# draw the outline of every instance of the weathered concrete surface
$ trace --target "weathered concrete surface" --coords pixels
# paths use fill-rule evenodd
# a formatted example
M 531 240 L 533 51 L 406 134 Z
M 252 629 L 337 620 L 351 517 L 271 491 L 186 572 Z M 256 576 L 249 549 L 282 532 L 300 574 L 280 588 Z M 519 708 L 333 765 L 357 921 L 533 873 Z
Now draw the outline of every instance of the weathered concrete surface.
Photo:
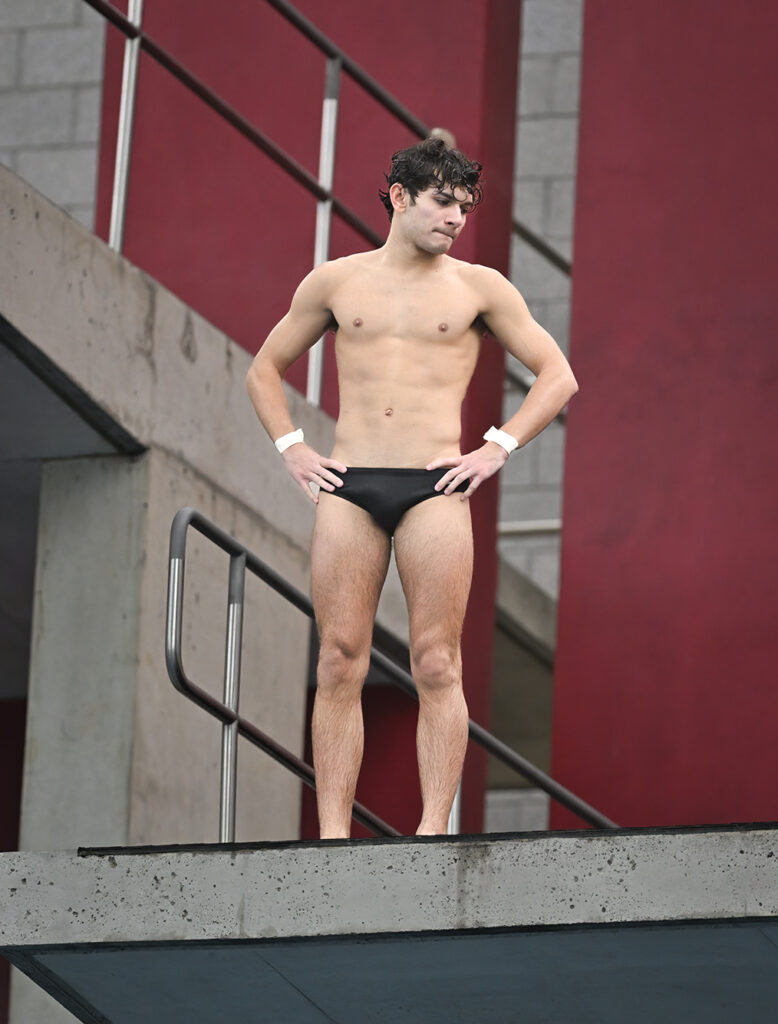
M 343 842 L 272 844 L 252 849 L 200 849 L 137 853 L 9 853 L 0 855 L 0 947 L 87 943 L 259 939 L 650 921 L 670 921 L 778 916 L 778 827 L 694 829 L 490 837 L 409 838 Z
M 645 1024 L 768 1020 L 778 996 L 778 829 L 776 825 L 596 833 L 276 844 L 255 848 L 224 848 L 0 854 L 0 950 L 83 1020 L 108 1020 L 120 1024 L 208 1024 L 218 1019 L 294 1024 L 389 1022 L 401 1019 L 413 1024 L 470 1024 L 474 1021 L 575 1021 L 579 1024 Z M 14 1020 L 68 1021 L 72 1017 L 27 977 L 15 975 Z
M 68 848 L 77 845 L 216 841 L 218 833 L 220 723 L 178 695 L 169 682 L 163 661 L 169 523 L 180 505 L 193 503 L 254 549 L 271 551 L 274 568 L 297 585 L 305 587 L 305 557 L 285 536 L 218 491 L 172 456 L 153 448 L 143 456 L 61 460 L 44 466 L 36 577 L 21 836 L 22 849 Z M 294 752 L 302 752 L 307 679 L 309 619 L 261 584 L 246 587 L 241 710 Z M 189 543 L 183 624 L 185 660 L 192 678 L 221 696 L 228 558 L 192 530 Z M 242 742 L 239 746 L 238 840 L 297 838 L 299 826 L 300 782 L 262 753 Z
M 185 503 L 202 509 L 301 589 L 308 590 L 310 538 L 314 509 L 289 477 L 251 409 L 244 382 L 251 356 L 11 172 L 0 165 L 0 313 L 15 334 L 47 358 L 84 397 L 85 407 L 149 450 L 137 460 L 117 458 L 47 466 L 41 514 L 44 561 L 38 568 L 21 837 L 24 848 L 65 848 L 79 844 L 211 840 L 217 834 L 219 725 L 173 692 L 162 662 L 167 534 L 175 510 Z M 293 750 L 301 751 L 308 647 L 306 617 L 248 584 L 242 703 L 244 712 Z M 240 743 L 237 838 L 241 840 L 297 836 L 300 787 L 294 778 L 247 743 Z M 226 575 L 193 539 L 186 613 L 188 662 L 193 678 L 217 689 L 222 672 L 224 608 L 214 608 L 226 588 Z M 330 450 L 334 429 L 332 419 L 288 388 L 291 415 L 318 449 Z M 407 640 L 407 619 L 397 570 L 392 566 L 377 616 L 382 627 Z M 21 423 L 19 433 L 29 443 L 5 456 L 35 458 L 77 454 L 70 437 L 63 451 L 44 430 L 32 436 Z M 34 994 L 28 997 L 16 978 L 11 1019 L 22 1024 L 57 1019 Z M 107 436 L 89 451 L 110 451 L 114 446 Z
M 277 572 L 305 591 L 308 583 L 308 557 L 278 529 L 219 491 L 174 457 L 153 449 L 149 454 L 148 515 L 139 611 L 138 668 L 128 840 L 129 844 L 214 841 L 218 838 L 219 770 L 221 725 L 183 697 L 170 684 L 163 660 L 169 529 L 174 513 L 183 505 L 193 505 L 267 560 Z M 247 573 L 245 597 L 240 712 L 301 757 L 303 753 L 310 619 Z M 188 536 L 183 618 L 183 658 L 190 679 L 222 698 L 227 601 L 228 557 L 194 530 Z M 236 840 L 251 841 L 298 837 L 302 783 L 265 754 L 243 740 L 239 743 Z
M 291 479 L 255 416 L 244 386 L 252 356 L 170 292 L 111 248 L 0 164 L 0 313 L 26 338 L 52 360 L 80 388 L 144 446 L 161 448 L 198 472 L 205 480 L 279 529 L 304 552 L 309 549 L 314 509 Z M 317 449 L 330 452 L 334 438 L 334 421 L 292 388 L 285 388 L 293 420 Z M 407 623 L 399 579 L 393 565 L 378 612 L 379 623 L 400 637 L 407 640 Z
M 20 839 L 22 850 L 83 843 L 82 836 L 113 836 L 126 843 L 129 805 L 129 778 L 132 742 L 140 587 L 144 553 L 147 460 L 111 457 L 47 462 L 44 466 L 38 531 Z

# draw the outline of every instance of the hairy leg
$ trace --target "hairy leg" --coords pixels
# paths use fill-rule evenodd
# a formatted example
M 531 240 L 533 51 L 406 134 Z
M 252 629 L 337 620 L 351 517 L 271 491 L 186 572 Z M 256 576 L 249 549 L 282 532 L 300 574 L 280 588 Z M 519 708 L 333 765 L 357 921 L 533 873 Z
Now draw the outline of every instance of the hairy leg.
M 423 808 L 423 817 L 416 834 L 445 834 L 449 814 L 460 778 L 467 744 L 468 711 L 463 692 L 460 641 L 472 576 L 473 546 L 469 504 L 456 494 L 431 498 L 410 509 L 402 519 L 395 534 L 395 557 L 408 604 L 412 673 L 419 693 L 420 705 L 417 732 L 417 749 Z
M 340 838 L 350 836 L 351 811 L 363 752 L 362 686 L 368 669 L 374 619 L 390 556 L 390 539 L 365 511 L 352 503 L 322 490 L 319 495 L 312 545 L 312 594 L 320 645 L 316 692 L 312 722 L 313 753 L 317 787 L 317 800 L 321 838 Z

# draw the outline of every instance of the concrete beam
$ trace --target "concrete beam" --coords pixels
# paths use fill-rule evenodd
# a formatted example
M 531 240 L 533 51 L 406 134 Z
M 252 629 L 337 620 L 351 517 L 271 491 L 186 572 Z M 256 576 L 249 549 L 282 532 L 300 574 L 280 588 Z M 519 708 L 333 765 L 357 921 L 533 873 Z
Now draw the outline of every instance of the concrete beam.
M 252 846 L 18 853 L 0 854 L 0 948 L 85 943 L 178 942 L 231 939 L 268 939 L 635 922 L 778 917 L 778 825 L 766 825 L 624 830 L 616 833 L 585 831 L 547 835 L 532 833 L 491 837 L 472 836 L 280 843 Z

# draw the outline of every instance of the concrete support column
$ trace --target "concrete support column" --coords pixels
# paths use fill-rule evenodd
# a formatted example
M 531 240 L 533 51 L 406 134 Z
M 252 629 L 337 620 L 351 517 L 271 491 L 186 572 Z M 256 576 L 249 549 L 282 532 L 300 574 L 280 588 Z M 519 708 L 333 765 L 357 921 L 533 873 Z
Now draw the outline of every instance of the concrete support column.
M 308 556 L 277 529 L 172 456 L 154 448 L 149 453 L 145 562 L 141 584 L 132 770 L 128 834 L 129 845 L 218 841 L 221 723 L 180 695 L 169 682 L 164 662 L 164 639 L 169 531 L 173 516 L 181 506 L 192 505 L 243 543 L 298 588 L 308 591 Z M 293 752 L 302 755 L 309 647 L 309 618 L 251 574 L 246 575 L 239 712 Z M 221 699 L 223 690 L 229 556 L 192 529 L 188 536 L 183 611 L 183 660 L 188 677 Z M 247 741 L 238 741 L 237 841 L 298 839 L 302 785 L 297 778 Z
M 220 723 L 173 690 L 163 662 L 169 527 L 174 513 L 183 505 L 193 505 L 240 539 L 297 586 L 307 587 L 307 563 L 303 554 L 273 529 L 172 456 L 154 449 L 141 456 L 73 459 L 47 463 L 43 473 L 34 606 L 20 842 L 20 849 L 66 849 L 84 846 L 218 841 Z M 309 620 L 254 577 L 247 576 L 240 711 L 296 753 L 302 749 Z M 188 675 L 215 695 L 222 693 L 229 556 L 190 530 L 186 569 L 183 654 Z M 299 782 L 262 752 L 240 742 L 238 839 L 252 840 L 297 838 L 299 817 Z
M 164 651 L 168 541 L 171 518 L 184 504 L 197 507 L 300 588 L 307 588 L 308 555 L 271 525 L 174 456 L 153 447 L 142 455 L 81 458 L 53 461 L 44 466 L 41 492 L 20 839 L 21 850 L 62 850 L 85 846 L 218 842 L 220 722 L 185 700 L 172 686 L 165 670 Z M 309 622 L 306 616 L 250 575 L 246 583 L 240 712 L 297 754 L 302 752 L 307 673 Z M 187 545 L 183 653 L 188 675 L 217 696 L 222 692 L 229 558 L 192 530 Z M 240 740 L 238 762 L 237 841 L 285 840 L 299 837 L 301 782 L 262 752 Z M 54 1024 L 75 1019 L 27 979 L 13 972 L 10 1024 Z
M 112 457 L 54 461 L 43 466 L 30 664 L 29 693 L 20 833 L 20 849 L 66 849 L 83 845 L 124 844 L 127 838 L 130 773 L 137 655 L 139 599 L 144 553 L 148 459 L 144 456 L 136 458 Z
M 31 645 L 28 707 L 19 844 L 21 850 L 69 849 L 82 845 L 123 845 L 127 842 L 139 617 L 139 602 L 144 556 L 148 457 L 114 457 L 55 460 L 44 465 L 42 477 Z M 13 970 L 8 1024 L 64 1024 L 77 1019 L 25 976 Z

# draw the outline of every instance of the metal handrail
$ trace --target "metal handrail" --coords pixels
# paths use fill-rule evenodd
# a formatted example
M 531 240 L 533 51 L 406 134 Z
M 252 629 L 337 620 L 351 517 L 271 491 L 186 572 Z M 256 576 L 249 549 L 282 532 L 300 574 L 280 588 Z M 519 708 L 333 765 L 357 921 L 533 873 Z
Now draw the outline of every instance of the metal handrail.
M 331 202 L 333 210 L 345 221 L 366 239 L 376 245 L 382 245 L 383 239 L 353 211 L 327 188 L 322 187 L 314 176 L 235 109 L 220 97 L 137 25 L 132 22 L 105 0 L 83 0 L 99 12 L 130 39 L 138 39 L 141 48 L 212 108 L 257 147 L 264 152 L 305 188 L 318 199 Z
M 280 166 L 321 202 L 325 203 L 369 242 L 377 246 L 383 245 L 383 239 L 325 186 L 265 134 L 253 125 L 150 37 L 139 24 L 126 17 L 106 0 L 84 0 L 131 40 L 138 40 L 139 46 Z M 421 138 L 428 136 L 431 129 L 404 106 L 321 31 L 285 0 L 265 0 L 328 57 L 324 103 L 338 92 L 332 81 L 334 61 L 337 65 L 337 75 L 342 70 L 407 127 Z M 564 273 L 571 274 L 571 263 L 546 242 L 517 219 L 512 218 L 512 231 Z M 126 183 L 117 190 L 126 196 Z M 127 169 L 128 159 L 126 153 L 122 162 Z M 123 216 L 118 213 L 112 216 L 123 221 Z M 132 131 L 130 114 L 128 130 Z M 133 89 L 134 83 L 126 86 Z
M 169 561 L 165 655 L 168 672 L 173 684 L 182 694 L 222 722 L 222 760 L 220 806 L 220 842 L 234 842 L 235 832 L 237 734 L 242 736 L 264 751 L 315 789 L 315 769 L 239 714 L 238 704 L 244 580 L 247 569 L 307 614 L 313 615 L 308 598 L 276 573 L 241 544 L 194 509 L 185 507 L 176 514 L 171 527 Z M 181 636 L 186 537 L 189 525 L 230 555 L 227 637 L 225 660 L 224 700 L 220 701 L 190 679 L 184 670 L 181 651 Z M 355 800 L 352 817 L 378 834 L 393 836 L 401 834 Z
M 327 56 L 322 114 L 318 178 L 314 178 L 304 167 L 207 86 L 180 62 L 151 38 L 142 28 L 142 0 L 131 0 L 127 18 L 106 0 L 84 0 L 127 36 L 122 84 L 109 243 L 118 252 L 122 250 L 139 49 L 144 50 L 317 198 L 316 222 L 313 266 L 328 260 L 333 211 L 375 247 L 382 246 L 384 239 L 332 192 L 334 176 L 337 116 L 340 76 L 343 71 L 421 138 L 429 135 L 429 128 L 404 107 L 327 37 L 285 0 L 265 0 Z M 320 404 L 323 373 L 324 340 L 321 336 L 309 351 L 306 398 L 316 406 Z
M 498 526 L 498 536 L 502 537 L 519 536 L 534 536 L 557 535 L 561 530 L 561 519 L 556 519 L 513 521 L 499 521 Z
M 329 57 L 338 59 L 351 78 L 361 86 L 408 128 L 423 138 L 429 134 L 429 127 L 405 107 L 340 48 L 286 0 L 265 0 Z
M 318 266 L 329 258 L 332 215 L 336 213 L 372 245 L 380 248 L 384 239 L 333 193 L 337 120 L 341 73 L 345 72 L 387 110 L 420 138 L 428 136 L 432 130 L 398 101 L 347 54 L 286 0 L 264 0 L 326 56 L 326 63 L 319 156 L 319 171 L 317 179 L 291 156 L 218 95 L 145 32 L 142 26 L 142 0 L 129 0 L 128 18 L 105 0 L 84 0 L 126 36 L 109 235 L 109 245 L 121 253 L 123 244 L 139 55 L 141 48 L 317 198 L 313 265 Z M 324 359 L 324 340 L 323 336 L 309 349 L 306 397 L 313 405 L 320 405 Z M 545 241 L 513 217 L 511 230 L 554 265 L 569 275 L 572 265 Z M 526 392 L 531 386 L 507 368 L 506 374 Z
M 113 192 L 108 243 L 115 251 L 122 252 L 126 215 L 128 181 L 140 52 L 139 38 L 126 38 L 123 64 L 114 171 Z M 143 0 L 128 0 L 128 21 L 139 29 L 142 21 Z
M 220 816 L 220 842 L 233 842 L 235 834 L 236 762 L 237 736 L 241 735 L 265 751 L 315 789 L 314 769 L 239 714 L 238 706 L 245 570 L 250 571 L 311 618 L 315 618 L 312 603 L 308 597 L 265 564 L 252 552 L 193 508 L 185 507 L 176 514 L 171 524 L 165 650 L 168 673 L 174 686 L 186 697 L 223 723 Z M 225 659 L 224 700 L 220 701 L 190 679 L 184 670 L 181 651 L 184 574 L 187 530 L 189 525 L 230 555 L 227 639 Z M 549 794 L 584 820 L 603 828 L 618 828 L 616 824 L 474 722 L 468 721 L 469 736 L 486 750 Z M 385 672 L 392 683 L 417 700 L 418 694 L 411 675 L 373 646 L 370 659 Z M 355 801 L 352 816 L 378 834 L 399 835 L 398 831 Z
M 512 231 L 521 238 L 554 266 L 568 276 L 572 275 L 572 263 L 542 238 L 517 219 L 512 218 Z

